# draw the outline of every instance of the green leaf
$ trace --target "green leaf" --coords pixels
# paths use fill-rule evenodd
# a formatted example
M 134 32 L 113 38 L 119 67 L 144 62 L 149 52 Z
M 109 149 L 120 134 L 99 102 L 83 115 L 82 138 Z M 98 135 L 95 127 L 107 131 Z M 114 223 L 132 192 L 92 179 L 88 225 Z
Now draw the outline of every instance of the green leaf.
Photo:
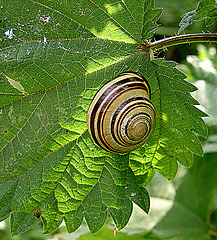
M 151 62 L 147 61 L 144 66 L 142 74 L 148 79 L 152 87 L 152 100 L 156 108 L 157 114 L 158 116 L 156 128 L 151 138 L 144 146 L 130 154 L 130 161 L 131 167 L 137 176 L 139 183 L 145 185 L 148 178 L 149 180 L 154 176 L 153 168 L 154 168 L 168 179 L 172 179 L 175 175 L 177 170 L 177 160 L 185 166 L 191 166 L 193 158 L 192 153 L 203 155 L 203 151 L 200 142 L 194 132 L 195 132 L 203 136 L 207 136 L 207 129 L 201 117 L 205 117 L 206 115 L 193 105 L 198 105 L 198 102 L 192 98 L 188 92 L 195 91 L 196 88 L 189 83 L 183 80 L 184 74 L 177 70 L 174 62 L 167 62 L 161 59 L 158 59 Z
M 200 0 L 198 4 L 196 9 L 192 11 L 190 11 L 184 14 L 179 24 L 180 28 L 179 27 L 178 33 L 182 32 L 186 28 L 190 25 L 195 21 L 206 20 L 206 27 L 211 26 L 215 21 L 217 17 L 216 5 L 216 1 L 214 0 Z
M 160 8 L 154 8 L 154 1 L 152 0 L 146 0 L 148 1 L 143 1 L 144 3 L 144 15 L 143 26 L 142 33 L 143 39 L 151 38 L 153 35 L 154 30 L 157 28 L 157 24 L 156 23 L 157 21 L 160 17 L 162 13 L 162 9 Z M 139 12 L 138 10 L 137 14 Z
M 177 192 L 176 199 L 181 202 L 185 205 L 190 207 L 205 223 L 209 223 L 209 216 L 210 210 L 209 208 L 212 202 L 214 194 L 216 190 L 217 186 L 217 175 L 216 168 L 217 158 L 216 153 L 209 153 L 204 156 L 204 158 L 198 157 L 195 158 L 195 163 L 191 169 L 190 168 L 189 174 L 185 176 L 185 178 L 180 186 L 180 190 Z M 190 193 L 186 195 L 183 195 L 183 189 Z M 206 190 L 209 189 L 209 191 Z
M 180 28 L 179 27 L 178 33 L 182 32 L 183 31 L 190 25 L 193 23 L 195 18 L 197 14 L 196 10 L 191 10 L 193 11 L 190 11 L 184 14 L 179 24 Z
M 33 227 L 39 221 L 34 215 L 34 210 L 38 209 L 41 213 L 45 234 L 52 233 L 64 219 L 69 233 L 75 231 L 85 218 L 91 232 L 95 234 L 103 225 L 109 212 L 118 230 L 125 227 L 132 213 L 133 201 L 147 214 L 150 205 L 148 193 L 144 188 L 151 180 L 156 170 L 163 174 L 166 178 L 171 179 L 176 175 L 178 161 L 187 167 L 191 165 L 193 154 L 203 155 L 203 151 L 195 133 L 206 136 L 206 128 L 200 117 L 206 116 L 193 105 L 199 104 L 188 93 L 197 89 L 184 80 L 185 76 L 175 68 L 175 63 L 159 60 L 150 61 L 149 54 L 143 51 L 145 38 L 151 37 L 161 10 L 155 9 L 153 1 L 123 1 L 119 2 L 86 0 L 61 2 L 57 1 L 48 1 L 28 2 L 5 1 L 1 10 L 2 37 L 0 54 L 1 78 L 0 87 L 1 91 L 0 112 L 0 195 L 1 205 L 0 218 L 4 219 L 11 213 L 12 234 L 19 234 Z M 139 71 L 149 81 L 152 92 L 152 100 L 157 110 L 157 124 L 155 132 L 149 142 L 144 146 L 132 153 L 123 155 L 109 153 L 99 148 L 92 140 L 87 130 L 86 117 L 88 107 L 97 90 L 104 84 L 125 71 Z
M 136 208 L 129 224 L 125 229 L 125 230 L 129 235 L 141 233 L 143 232 L 147 239 L 185 239 L 189 240 L 198 239 L 202 240 L 206 239 L 210 239 L 209 231 L 211 210 L 212 202 L 214 202 L 214 195 L 217 185 L 217 160 L 216 153 L 207 154 L 203 157 L 196 157 L 193 166 L 189 169 L 180 166 L 177 176 L 173 180 L 169 182 L 158 174 L 154 178 L 147 188 L 150 193 L 152 205 L 148 216 L 144 215 L 139 208 Z M 216 209 L 216 205 L 214 205 L 214 209 Z
M 209 208 L 211 205 L 213 199 L 213 195 L 215 191 L 217 186 L 217 182 L 216 165 L 217 161 L 216 154 L 208 154 L 203 158 L 196 158 L 195 164 L 193 166 L 189 171 L 189 173 L 185 175 L 176 193 L 176 196 L 174 200 L 174 204 L 168 212 L 165 217 L 161 219 L 155 227 L 155 232 L 161 233 L 161 231 L 165 232 L 168 235 L 177 234 L 180 229 L 184 230 L 185 234 L 190 236 L 194 233 L 202 236 L 208 232 L 207 225 L 209 222 L 210 212 Z M 206 239 L 205 237 L 200 239 Z
M 35 227 L 40 221 L 41 220 L 34 217 L 32 212 L 28 213 L 22 212 L 13 212 L 11 216 L 11 231 L 13 235 L 16 235 L 27 231 Z
M 49 234 L 56 230 L 59 226 L 63 220 L 63 214 L 60 210 L 59 212 L 57 199 L 52 191 L 51 194 L 47 195 L 47 196 L 41 203 L 39 207 L 42 213 L 43 228 L 43 234 Z
M 197 15 L 195 19 L 196 20 L 202 20 L 206 18 L 208 13 L 208 12 L 212 11 L 214 6 L 216 5 L 216 1 L 214 0 L 201 0 L 198 5 L 196 11 L 197 9 Z
M 154 9 L 153 0 L 143 1 L 144 0 L 134 1 L 130 1 L 128 0 L 114 3 L 112 0 L 103 1 L 91 0 L 86 0 L 81 3 L 79 0 L 66 2 L 50 1 L 26 2 L 22 0 L 18 2 L 6 2 L 1 10 L 2 12 L 1 20 L 7 15 L 7 20 L 3 21 L 4 29 L 13 29 L 14 38 L 9 39 L 5 36 L 6 41 L 2 43 L 9 45 L 17 41 L 24 41 L 30 39 L 34 39 L 43 41 L 44 37 L 48 39 L 66 39 L 86 38 L 95 36 L 97 37 L 126 42 L 130 43 L 143 42 L 142 33 L 144 31 L 151 36 L 149 32 L 156 28 L 156 20 L 160 17 L 161 9 Z M 12 17 L 15 26 L 8 21 Z M 144 14 L 148 15 L 150 18 L 144 18 Z M 145 25 L 147 30 L 143 29 Z M 15 8 L 16 10 L 14 15 Z
M 207 14 L 207 18 L 205 20 L 205 24 L 207 27 L 213 25 L 215 22 L 217 18 L 217 7 L 213 7 Z

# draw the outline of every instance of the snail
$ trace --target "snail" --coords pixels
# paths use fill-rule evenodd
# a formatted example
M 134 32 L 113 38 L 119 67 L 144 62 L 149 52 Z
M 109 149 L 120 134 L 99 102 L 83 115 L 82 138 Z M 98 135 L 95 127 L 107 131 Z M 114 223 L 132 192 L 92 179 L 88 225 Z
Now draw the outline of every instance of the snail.
M 138 148 L 143 145 L 150 137 L 155 129 L 156 121 L 156 111 L 154 106 L 150 100 L 151 96 L 150 87 L 146 79 L 138 73 L 132 72 L 123 72 L 114 79 L 106 84 L 100 89 L 98 91 L 94 97 L 89 107 L 87 114 L 87 120 L 88 130 L 95 143 L 103 149 L 110 152 L 125 154 Z
M 37 209 L 35 209 L 34 212 L 34 217 L 39 218 L 41 215 L 41 211 Z

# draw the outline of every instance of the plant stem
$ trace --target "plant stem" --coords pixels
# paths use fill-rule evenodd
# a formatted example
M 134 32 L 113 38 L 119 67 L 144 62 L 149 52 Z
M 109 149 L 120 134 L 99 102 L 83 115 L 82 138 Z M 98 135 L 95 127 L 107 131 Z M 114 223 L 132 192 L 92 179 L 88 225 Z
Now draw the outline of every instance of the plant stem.
M 189 43 L 187 44 L 194 43 L 204 42 L 213 43 L 217 43 L 217 34 L 215 33 L 206 33 L 202 34 L 188 34 L 171 37 L 156 41 L 151 43 L 152 42 L 147 43 L 146 48 L 149 49 L 150 49 L 155 52 L 156 51 L 160 50 L 165 49 L 172 46 L 184 44 Z

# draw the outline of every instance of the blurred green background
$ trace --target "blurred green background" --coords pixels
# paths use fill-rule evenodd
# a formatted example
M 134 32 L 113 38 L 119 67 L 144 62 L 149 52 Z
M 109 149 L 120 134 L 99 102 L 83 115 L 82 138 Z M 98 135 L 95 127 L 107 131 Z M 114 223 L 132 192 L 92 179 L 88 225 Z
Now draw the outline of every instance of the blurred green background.
M 146 240 L 156 239 L 160 240 L 164 239 L 195 240 L 217 239 L 217 63 L 216 46 L 208 44 L 193 44 L 174 47 L 156 54 L 156 57 L 164 57 L 175 61 L 179 63 L 179 68 L 187 74 L 187 79 L 198 87 L 198 91 L 192 94 L 200 103 L 200 108 L 208 114 L 210 118 L 205 118 L 208 128 L 209 135 L 207 139 L 201 139 L 204 148 L 205 154 L 203 158 L 195 156 L 195 160 L 193 166 L 189 169 L 179 166 L 179 170 L 174 180 L 168 181 L 157 173 L 147 188 L 151 197 L 151 208 L 148 216 L 136 206 L 134 206 L 134 212 L 127 227 L 122 232 L 117 232 L 117 236 L 114 239 L 113 224 L 109 217 L 107 223 L 98 233 L 91 235 L 85 222 L 82 225 L 74 234 L 67 234 L 64 224 L 50 236 L 42 235 L 42 224 L 22 235 L 11 237 L 9 219 L 0 223 L 0 240 L 46 240 L 50 239 L 55 240 L 72 240 L 76 239 L 83 240 L 131 239 Z M 173 36 L 177 33 L 182 14 L 183 14 L 196 8 L 198 0 L 172 0 L 156 0 L 156 7 L 163 7 L 163 14 L 159 21 L 160 25 L 156 32 L 155 38 L 159 39 L 169 36 Z M 186 29 L 186 33 L 200 33 L 204 31 L 216 32 L 217 24 L 208 29 L 204 26 L 204 22 L 198 22 Z
M 172 0 L 155 0 L 156 7 L 163 7 L 163 12 L 159 21 L 159 26 L 156 32 L 155 36 L 156 40 L 166 37 L 178 35 L 177 34 L 179 27 L 179 23 L 183 15 L 187 12 L 196 9 L 199 0 L 181 0 L 183 1 L 176 0 L 170 1 Z M 170 59 L 175 61 L 179 63 L 186 59 L 186 55 L 197 55 L 196 44 L 189 44 L 191 45 L 185 44 L 187 45 L 183 45 L 171 47 L 165 52 L 160 52 L 156 57 L 166 57 L 166 59 Z M 208 28 L 205 27 L 205 21 L 197 21 L 184 30 L 186 34 L 191 33 L 215 32 L 217 32 L 217 23 Z

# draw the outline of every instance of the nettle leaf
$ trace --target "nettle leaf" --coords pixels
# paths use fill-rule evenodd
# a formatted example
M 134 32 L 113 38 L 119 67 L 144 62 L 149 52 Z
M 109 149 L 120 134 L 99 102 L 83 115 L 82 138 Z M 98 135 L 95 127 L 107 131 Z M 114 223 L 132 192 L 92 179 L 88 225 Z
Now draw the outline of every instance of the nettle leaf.
M 28 231 L 42 220 L 45 234 L 53 232 L 64 220 L 69 233 L 75 231 L 85 218 L 91 232 L 97 232 L 103 225 L 109 213 L 119 230 L 125 227 L 131 215 L 134 202 L 147 213 L 150 205 L 148 194 L 144 187 L 149 183 L 156 170 L 169 179 L 173 178 L 177 170 L 177 161 L 186 166 L 191 166 L 193 154 L 203 155 L 203 151 L 195 133 L 206 136 L 206 128 L 201 118 L 206 115 L 193 106 L 198 104 L 188 93 L 197 89 L 184 81 L 185 75 L 177 70 L 174 62 L 168 62 L 161 59 L 150 61 L 149 54 L 143 51 L 143 39 L 151 37 L 161 10 L 155 8 L 152 0 L 142 1 L 96 1 L 90 0 L 61 2 L 57 1 L 41 1 L 35 2 L 21 1 L 5 1 L 1 9 L 1 21 L 0 80 L 0 150 L 0 220 L 6 219 L 11 214 L 11 228 L 13 235 Z M 92 140 L 87 130 L 86 115 L 90 103 L 98 88 L 124 71 L 139 71 L 149 81 L 152 92 L 152 100 L 157 110 L 157 124 L 155 132 L 146 145 L 129 154 L 121 155 L 109 153 L 99 148 Z M 40 211 L 41 217 L 34 216 L 34 211 Z
M 193 23 L 197 14 L 197 11 L 195 10 L 191 10 L 193 11 L 190 11 L 184 14 L 179 24 L 179 28 L 180 27 L 178 31 L 178 33 L 180 33 L 186 29 L 187 27 Z
M 159 172 L 167 178 L 171 179 L 175 176 L 177 169 L 177 161 L 187 167 L 191 166 L 193 158 L 193 153 L 199 155 L 203 155 L 203 150 L 199 141 L 195 133 L 205 136 L 207 135 L 207 129 L 201 117 L 205 117 L 206 115 L 193 105 L 199 104 L 196 100 L 192 98 L 189 92 L 193 92 L 197 89 L 188 82 L 184 81 L 185 75 L 175 68 L 176 63 L 165 61 L 162 59 L 156 59 L 151 62 L 147 61 L 143 67 L 145 75 L 152 87 L 152 101 L 156 108 L 158 118 L 156 128 L 150 140 L 142 147 L 130 154 L 130 161 L 131 167 L 135 173 L 140 183 L 145 186 L 151 180 L 155 173 L 154 169 Z
M 217 17 L 217 13 L 216 0 L 200 0 L 198 4 L 196 9 L 192 11 L 190 11 L 184 14 L 179 24 L 180 28 L 179 27 L 178 33 L 182 32 L 183 31 L 190 25 L 195 21 L 205 20 L 206 27 L 211 26 L 215 21 Z

